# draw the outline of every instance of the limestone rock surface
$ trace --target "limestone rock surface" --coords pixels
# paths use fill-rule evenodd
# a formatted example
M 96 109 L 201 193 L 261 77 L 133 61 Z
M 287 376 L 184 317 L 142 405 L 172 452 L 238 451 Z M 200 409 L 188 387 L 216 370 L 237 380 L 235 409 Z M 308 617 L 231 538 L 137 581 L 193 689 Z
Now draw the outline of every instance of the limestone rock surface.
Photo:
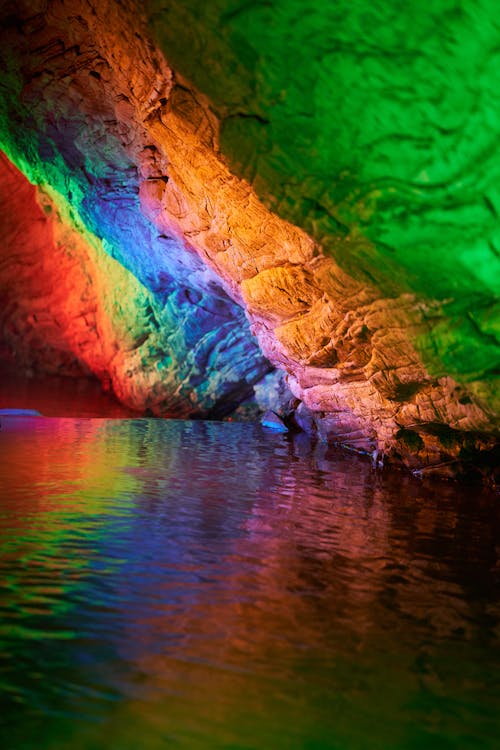
M 498 347 L 494 280 L 481 270 L 475 297 L 472 285 L 440 283 L 424 292 L 427 276 L 416 269 L 417 282 L 403 261 L 405 242 L 398 246 L 401 257 L 379 252 L 374 219 L 368 231 L 362 220 L 369 205 L 372 217 L 391 194 L 397 205 L 398 194 L 370 177 L 368 195 L 340 211 L 316 178 L 323 140 L 333 136 L 325 113 L 324 132 L 306 143 L 295 182 L 287 172 L 296 151 L 269 141 L 274 168 L 270 171 L 255 136 L 257 158 L 238 168 L 236 151 L 228 152 L 228 122 L 247 121 L 252 127 L 274 121 L 270 99 L 283 116 L 276 85 L 275 53 L 252 57 L 269 65 L 269 86 L 248 87 L 247 57 L 228 75 L 231 82 L 240 69 L 242 91 L 233 84 L 224 103 L 212 84 L 203 92 L 170 65 L 169 44 L 177 64 L 183 35 L 174 44 L 175 19 L 190 12 L 191 4 L 172 4 L 172 29 L 153 2 L 144 7 L 129 0 L 51 0 L 2 4 L 1 64 L 5 83 L 0 108 L 3 150 L 39 190 L 20 183 L 8 161 L 3 160 L 6 240 L 2 259 L 3 340 L 20 361 L 69 373 L 89 369 L 111 383 L 118 396 L 130 405 L 160 414 L 224 414 L 245 400 L 273 366 L 284 372 L 294 400 L 287 397 L 285 418 L 325 439 L 406 464 L 421 471 L 452 471 L 457 461 L 492 450 L 499 433 Z M 292 128 L 302 144 L 294 107 L 286 106 Z M 315 124 L 322 110 L 305 98 Z M 33 243 L 27 242 L 35 222 L 41 229 Z M 187 44 L 198 23 L 183 30 Z M 467 357 L 475 342 L 481 348 L 478 357 Z M 409 187 L 391 166 L 392 180 Z M 257 115 L 247 112 L 254 93 Z M 283 184 L 276 178 L 282 153 Z M 218 61 L 229 60 L 218 42 Z M 308 93 L 308 72 L 304 67 L 303 91 Z M 461 344 L 466 364 L 457 366 Z M 207 26 L 205 34 L 217 36 L 218 29 Z M 248 9 L 238 6 L 244 20 Z M 152 41 L 153 30 L 162 48 Z
M 270 368 L 248 335 L 242 312 L 233 310 L 229 300 L 204 296 L 193 288 L 174 288 L 166 298 L 160 298 L 144 287 L 135 276 L 105 252 L 101 241 L 72 220 L 50 187 L 33 187 L 4 156 L 0 155 L 0 207 L 4 248 L 0 260 L 0 322 L 4 355 L 10 355 L 16 367 L 24 372 L 71 376 L 94 375 L 124 403 L 139 412 L 168 416 L 221 416 L 234 410 L 252 391 L 252 385 Z

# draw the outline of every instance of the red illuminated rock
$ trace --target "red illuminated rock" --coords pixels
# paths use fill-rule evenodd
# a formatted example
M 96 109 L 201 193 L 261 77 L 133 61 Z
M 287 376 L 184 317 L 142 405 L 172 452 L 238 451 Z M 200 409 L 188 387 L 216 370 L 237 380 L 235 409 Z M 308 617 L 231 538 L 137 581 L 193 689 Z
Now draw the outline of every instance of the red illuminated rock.
M 404 293 L 387 298 L 378 289 L 347 274 L 312 238 L 265 207 L 248 183 L 232 175 L 218 148 L 218 123 L 207 100 L 173 72 L 159 50 L 153 47 L 132 1 L 74 0 L 70 8 L 61 0 L 11 6 L 10 27 L 6 38 L 19 60 L 23 106 L 31 107 L 36 127 L 63 152 L 64 162 L 83 195 L 65 194 L 80 209 L 85 206 L 85 190 L 107 179 L 114 186 L 130 172 L 138 183 L 137 219 L 146 217 L 161 237 L 175 237 L 180 248 L 177 266 L 193 274 L 193 285 L 207 293 L 221 289 L 245 310 L 251 329 L 268 361 L 288 374 L 288 385 L 296 399 L 297 422 L 327 439 L 380 456 L 385 454 L 415 467 L 440 466 L 453 461 L 466 450 L 490 449 L 498 432 L 498 394 L 480 382 L 460 385 L 445 373 L 429 373 L 417 344 L 443 316 L 441 304 Z M 46 370 L 71 374 L 90 370 L 105 380 L 110 379 L 119 398 L 140 409 L 153 403 L 156 413 L 167 413 L 175 406 L 180 414 L 189 413 L 189 377 L 182 395 L 176 365 L 157 370 L 162 335 L 127 313 L 127 297 L 150 294 L 95 244 L 92 251 L 65 222 L 48 218 L 55 206 L 45 195 L 17 182 L 8 166 L 3 177 L 9 216 L 2 227 L 10 250 L 3 262 L 1 278 L 7 301 L 2 313 L 4 337 L 21 361 L 34 362 Z M 24 162 L 33 178 L 54 176 L 61 166 L 42 166 L 41 141 Z M 12 155 L 22 164 L 21 142 L 12 135 Z M 147 268 L 149 246 L 133 248 Z M 34 205 L 42 203 L 28 214 L 21 209 L 24 204 Z M 228 369 L 226 383 L 236 376 Z M 131 304 L 131 312 L 146 305 Z M 214 378 L 222 378 L 214 365 Z

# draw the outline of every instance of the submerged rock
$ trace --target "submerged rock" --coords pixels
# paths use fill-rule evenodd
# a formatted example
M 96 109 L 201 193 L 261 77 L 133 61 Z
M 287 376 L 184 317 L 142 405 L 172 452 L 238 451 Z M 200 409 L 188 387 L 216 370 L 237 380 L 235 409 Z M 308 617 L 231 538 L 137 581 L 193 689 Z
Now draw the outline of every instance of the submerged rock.
M 43 416 L 39 411 L 32 409 L 4 408 L 0 410 L 0 417 L 20 417 L 39 416 Z
M 281 432 L 288 432 L 288 429 L 284 422 L 275 412 L 271 411 L 266 411 L 262 417 L 261 422 L 263 426 L 276 431 Z

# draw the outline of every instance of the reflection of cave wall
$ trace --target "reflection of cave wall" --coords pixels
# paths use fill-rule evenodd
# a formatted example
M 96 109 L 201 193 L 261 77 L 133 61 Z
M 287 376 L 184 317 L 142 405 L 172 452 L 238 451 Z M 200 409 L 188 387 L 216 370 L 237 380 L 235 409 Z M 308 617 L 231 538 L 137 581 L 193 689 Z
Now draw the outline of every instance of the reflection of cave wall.
M 481 704 L 476 735 L 480 738 L 489 719 L 497 721 L 494 665 L 491 661 L 499 605 L 491 595 L 498 581 L 493 497 L 470 508 L 470 490 L 445 483 L 415 482 L 391 472 L 375 483 L 368 463 L 312 443 L 302 434 L 285 443 L 252 429 L 206 423 L 97 421 L 65 422 L 45 420 L 2 439 L 2 456 L 16 470 L 5 476 L 7 496 L 19 497 L 29 477 L 36 476 L 39 492 L 25 498 L 26 512 L 6 517 L 13 559 L 19 554 L 20 564 L 10 567 L 11 607 L 23 612 L 47 579 L 59 583 L 64 566 L 64 595 L 46 603 L 59 635 L 81 616 L 82 601 L 108 639 L 108 657 L 103 662 L 101 641 L 88 640 L 85 659 L 60 657 L 52 666 L 44 696 L 45 709 L 70 715 L 67 736 L 74 730 L 74 709 L 95 711 L 95 696 L 60 690 L 60 679 L 87 686 L 89 661 L 94 657 L 102 685 L 114 685 L 119 674 L 121 692 L 131 699 L 115 702 L 105 731 L 116 747 L 131 747 L 130 716 L 133 711 L 138 747 L 158 747 L 157 724 L 151 733 L 147 700 L 168 694 L 168 714 L 178 721 L 197 699 L 204 731 L 213 722 L 225 732 L 218 747 L 228 746 L 227 726 L 247 727 L 254 748 L 297 747 L 296 729 L 311 721 L 342 747 L 366 747 L 366 738 L 383 715 L 390 717 L 387 739 L 377 747 L 403 747 L 393 733 L 393 713 L 406 719 L 411 709 L 417 726 L 437 728 L 427 698 L 438 691 L 462 735 L 463 719 L 456 706 Z M 263 706 L 263 693 L 279 718 L 276 738 L 255 744 L 252 722 Z M 121 673 L 113 657 L 113 647 L 135 668 Z M 39 640 L 23 644 L 24 663 L 40 650 Z M 118 627 L 109 628 L 109 602 L 121 616 Z M 103 730 L 84 743 L 88 747 L 103 747 Z M 412 747 L 440 746 L 435 733 Z M 289 727 L 292 696 L 297 696 L 297 721 Z M 54 454 L 70 491 L 61 493 L 60 471 L 54 469 Z M 317 702 L 318 686 L 324 685 L 332 700 Z M 56 645 L 74 655 L 74 639 Z M 381 675 L 390 676 L 391 690 L 381 690 Z M 359 744 L 353 745 L 353 729 L 361 723 Z M 290 741 L 283 745 L 283 727 L 288 727 Z M 439 740 L 450 736 L 448 719 Z M 126 732 L 121 739 L 125 705 L 127 713 Z M 245 483 L 240 482 L 241 465 L 246 466 Z M 308 747 L 326 747 L 320 738 Z M 241 748 L 241 731 L 232 746 Z M 17 717 L 26 707 L 16 703 Z M 191 733 L 184 747 L 194 746 Z M 198 747 L 206 747 L 206 731 Z M 27 475 L 26 456 L 32 457 Z
M 42 3 L 4 3 L 1 47 L 5 86 L 0 113 L 3 149 L 32 182 L 42 185 L 36 195 L 4 161 L 4 234 L 8 239 L 1 269 L 3 338 L 23 366 L 61 372 L 89 370 L 108 382 L 127 404 L 159 413 L 222 414 L 233 410 L 274 365 L 287 372 L 299 425 L 356 448 L 414 457 L 409 464 L 441 464 L 490 443 L 498 428 L 498 332 L 494 192 L 498 165 L 490 149 L 497 122 L 490 94 L 494 22 L 484 6 L 474 17 L 468 6 L 447 16 L 447 35 L 438 31 L 432 14 L 378 8 L 378 25 L 354 9 L 342 14 L 342 4 L 300 16 L 295 2 L 233 7 L 227 0 L 200 5 L 194 0 L 167 6 L 151 1 L 149 32 L 132 1 L 74 0 L 69 8 L 59 0 Z M 454 40 L 459 32 L 471 40 L 477 25 L 482 35 L 482 75 Z M 450 89 L 460 84 L 477 95 L 457 101 Z M 202 91 L 172 71 L 162 54 Z M 230 172 L 227 164 L 252 182 L 253 187 Z M 447 37 L 438 56 L 434 41 Z M 161 50 L 147 40 L 154 33 Z

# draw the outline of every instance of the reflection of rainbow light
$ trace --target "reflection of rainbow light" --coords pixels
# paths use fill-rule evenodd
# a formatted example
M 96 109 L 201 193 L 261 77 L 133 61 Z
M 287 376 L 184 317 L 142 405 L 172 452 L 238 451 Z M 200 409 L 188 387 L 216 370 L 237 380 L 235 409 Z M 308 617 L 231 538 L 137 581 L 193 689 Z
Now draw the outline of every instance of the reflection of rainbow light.
M 286 439 L 250 425 L 168 420 L 87 421 L 41 420 L 18 434 L 0 431 L 0 480 L 7 485 L 0 533 L 2 601 L 0 631 L 2 700 L 11 709 L 1 716 L 9 728 L 9 747 L 50 750 L 70 745 L 81 750 L 106 747 L 112 735 L 113 748 L 159 748 L 174 743 L 181 748 L 250 747 L 257 749 L 395 747 L 463 747 L 463 737 L 478 737 L 484 750 L 497 748 L 499 716 L 495 691 L 494 584 L 495 535 L 491 525 L 496 506 L 492 496 L 471 507 L 469 489 L 451 483 L 421 484 L 398 474 L 375 479 L 369 462 L 305 446 L 302 437 Z
M 15 595 L 21 608 L 46 616 L 40 621 L 44 631 L 31 633 L 27 630 L 24 636 L 41 638 L 48 641 L 74 638 L 74 631 L 53 629 L 45 618 L 62 616 L 73 609 L 75 600 L 85 595 L 86 579 L 91 571 L 89 559 L 109 533 L 108 518 L 116 515 L 121 502 L 124 512 L 130 504 L 130 497 L 139 488 L 136 479 L 122 470 L 134 464 L 137 445 L 131 440 L 124 440 L 117 452 L 113 440 L 114 423 L 100 420 L 82 420 L 3 417 L 2 442 L 2 465 L 10 469 L 0 477 L 9 499 L 16 498 L 16 514 L 9 514 L 9 524 L 4 530 L 3 544 L 7 544 L 10 554 L 22 555 L 23 565 L 19 572 Z M 45 548 L 44 563 L 40 564 L 40 539 Z

